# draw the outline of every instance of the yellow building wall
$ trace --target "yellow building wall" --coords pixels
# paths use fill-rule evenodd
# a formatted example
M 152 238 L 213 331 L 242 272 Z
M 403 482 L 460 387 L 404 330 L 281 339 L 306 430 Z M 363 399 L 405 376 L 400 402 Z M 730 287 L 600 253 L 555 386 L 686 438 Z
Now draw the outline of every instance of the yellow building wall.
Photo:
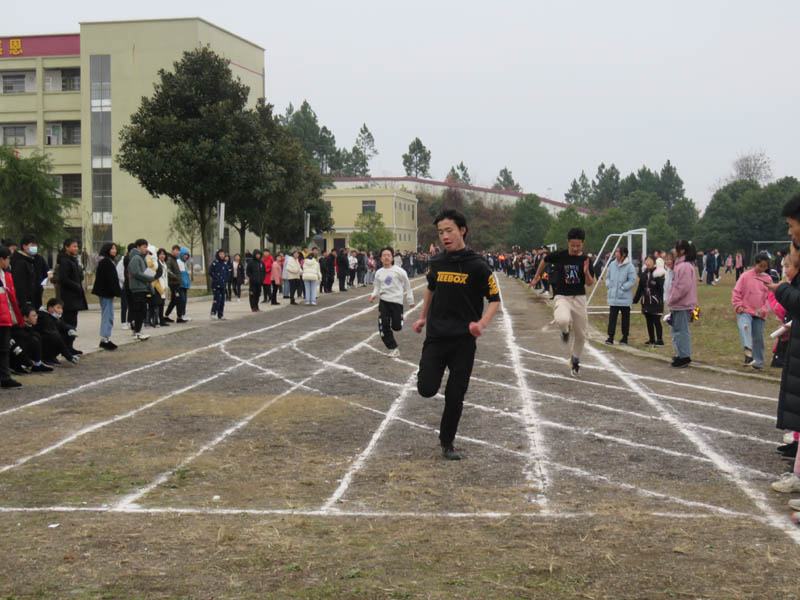
M 402 251 L 416 252 L 417 248 L 417 200 L 414 195 L 400 190 L 382 189 L 358 189 L 354 190 L 326 190 L 323 199 L 330 203 L 332 216 L 334 223 L 334 232 L 324 234 L 327 250 L 334 248 L 336 240 L 345 239 L 345 246 L 350 247 L 350 235 L 356 231 L 355 221 L 362 213 L 363 201 L 375 201 L 375 212 L 382 214 L 384 225 L 392 231 L 395 237 L 393 247 Z

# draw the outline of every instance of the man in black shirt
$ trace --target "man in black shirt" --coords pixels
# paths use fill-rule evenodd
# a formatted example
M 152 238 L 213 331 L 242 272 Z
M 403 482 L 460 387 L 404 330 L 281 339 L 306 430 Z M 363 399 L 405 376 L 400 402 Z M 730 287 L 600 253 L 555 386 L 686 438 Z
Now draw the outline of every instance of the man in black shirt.
M 554 317 L 556 325 L 560 329 L 562 341 L 567 344 L 572 332 L 571 371 L 572 375 L 577 377 L 579 373 L 581 353 L 584 345 L 588 321 L 585 286 L 595 283 L 594 272 L 590 258 L 583 253 L 585 234 L 583 228 L 571 228 L 568 233 L 568 249 L 549 253 L 539 266 L 530 286 L 535 288 L 546 265 L 550 265 L 550 282 L 553 288 L 554 298 Z
M 496 281 L 486 261 L 465 246 L 467 229 L 465 216 L 456 210 L 449 209 L 441 211 L 434 221 L 445 252 L 431 258 L 427 275 L 428 282 L 421 317 L 412 326 L 418 334 L 428 325 L 418 371 L 418 392 L 424 397 L 432 397 L 438 392 L 445 368 L 450 370 L 445 392 L 445 406 L 442 416 L 439 436 L 444 458 L 458 461 L 462 456 L 453 445 L 474 361 L 476 342 L 501 305 Z M 484 297 L 489 301 L 486 313 L 482 315 Z

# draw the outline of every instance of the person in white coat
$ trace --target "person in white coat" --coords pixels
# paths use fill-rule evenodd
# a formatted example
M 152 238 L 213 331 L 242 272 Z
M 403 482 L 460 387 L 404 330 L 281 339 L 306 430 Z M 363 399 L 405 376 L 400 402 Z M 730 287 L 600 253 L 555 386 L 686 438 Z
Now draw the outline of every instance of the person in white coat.
M 379 297 L 379 332 L 385 345 L 390 351 L 390 356 L 399 356 L 398 346 L 393 333 L 402 329 L 403 321 L 403 302 L 405 294 L 411 308 L 415 306 L 413 294 L 408 277 L 404 269 L 394 264 L 394 253 L 391 247 L 381 249 L 380 258 L 382 266 L 375 274 L 370 302 L 372 303 Z
M 305 305 L 317 305 L 317 290 L 322 278 L 321 270 L 319 262 L 317 258 L 317 250 L 315 247 L 305 259 L 302 266 L 302 278 L 305 289 Z
M 614 343 L 614 338 L 618 314 L 622 313 L 621 327 L 622 337 L 619 343 L 627 345 L 630 325 L 630 310 L 633 298 L 633 293 L 637 283 L 637 277 L 636 270 L 628 256 L 628 249 L 624 247 L 618 247 L 615 251 L 615 259 L 609 263 L 605 280 L 607 288 L 607 299 L 609 307 L 608 337 L 605 343 L 610 345 Z
M 299 260 L 300 255 L 299 251 L 295 250 L 286 259 L 284 267 L 284 280 L 289 282 L 289 292 L 290 304 L 295 305 L 295 295 L 299 296 L 301 292 L 301 284 L 302 268 Z

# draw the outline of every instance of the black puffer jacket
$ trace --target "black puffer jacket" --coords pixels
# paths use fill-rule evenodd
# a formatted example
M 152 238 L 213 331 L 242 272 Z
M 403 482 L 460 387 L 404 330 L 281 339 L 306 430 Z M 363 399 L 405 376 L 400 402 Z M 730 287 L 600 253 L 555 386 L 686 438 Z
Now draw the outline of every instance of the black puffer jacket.
M 82 311 L 88 308 L 82 284 L 83 278 L 83 270 L 78 261 L 77 257 L 72 257 L 62 250 L 58 255 L 57 264 L 59 272 L 58 275 L 58 293 L 63 302 L 63 307 L 65 311 Z
M 34 261 L 34 257 L 26 254 L 19 249 L 10 257 L 10 267 L 13 278 L 19 307 L 22 308 L 27 304 L 33 304 L 35 296 L 36 286 L 36 272 Z
M 791 328 L 781 380 L 777 414 L 777 428 L 800 432 L 800 323 Z M 779 286 L 775 292 L 775 296 L 778 301 L 788 312 L 794 315 L 800 314 L 800 275 L 790 283 L 785 283 Z

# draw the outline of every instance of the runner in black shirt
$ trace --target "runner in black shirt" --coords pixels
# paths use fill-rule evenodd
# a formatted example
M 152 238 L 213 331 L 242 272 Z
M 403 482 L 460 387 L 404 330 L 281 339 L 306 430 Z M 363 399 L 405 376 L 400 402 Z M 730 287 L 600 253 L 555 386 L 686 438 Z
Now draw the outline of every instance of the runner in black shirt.
M 573 339 L 571 355 L 571 374 L 576 377 L 579 375 L 580 359 L 585 340 L 585 335 L 588 321 L 585 286 L 595 283 L 593 267 L 590 258 L 583 253 L 585 234 L 583 228 L 571 228 L 568 233 L 568 249 L 549 253 L 539 267 L 530 287 L 534 287 L 539 281 L 545 264 L 551 265 L 550 279 L 554 292 L 554 317 L 556 325 L 561 331 L 561 338 L 566 345 L 569 341 L 571 331 Z
M 444 458 L 458 461 L 462 456 L 453 445 L 474 361 L 476 341 L 501 305 L 496 281 L 486 261 L 465 246 L 467 229 L 465 217 L 455 209 L 441 211 L 434 221 L 446 252 L 431 258 L 427 277 L 428 283 L 420 319 L 412 326 L 418 334 L 427 325 L 427 331 L 420 361 L 418 376 L 418 392 L 424 397 L 432 397 L 438 392 L 445 369 L 450 369 L 445 392 L 445 406 L 442 416 L 439 436 Z M 489 303 L 486 313 L 482 315 L 484 297 Z

